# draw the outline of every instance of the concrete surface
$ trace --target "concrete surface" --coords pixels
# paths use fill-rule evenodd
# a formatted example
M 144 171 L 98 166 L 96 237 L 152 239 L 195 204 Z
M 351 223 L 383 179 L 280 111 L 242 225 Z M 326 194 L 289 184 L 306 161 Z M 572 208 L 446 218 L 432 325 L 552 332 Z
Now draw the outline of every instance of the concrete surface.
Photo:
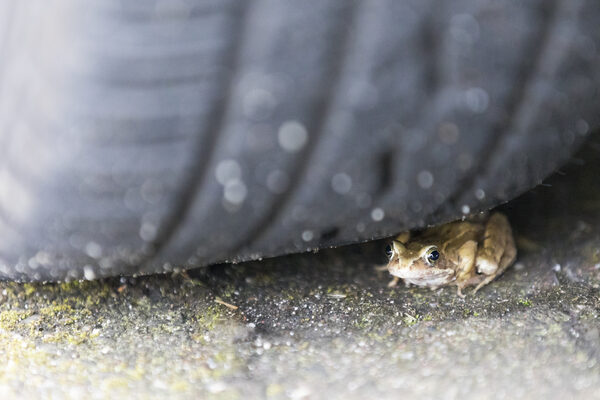
M 195 398 L 236 399 L 251 398 L 288 399 L 437 398 L 600 398 L 600 234 L 599 135 L 595 135 L 580 155 L 540 187 L 503 207 L 514 225 L 520 252 L 517 265 L 474 297 L 458 298 L 453 287 L 434 292 L 425 289 L 387 288 L 388 274 L 374 271 L 374 265 L 384 262 L 383 241 L 238 265 L 218 266 L 176 275 L 55 284 L 0 283 L 0 397 L 5 398 L 38 397 L 53 398 Z

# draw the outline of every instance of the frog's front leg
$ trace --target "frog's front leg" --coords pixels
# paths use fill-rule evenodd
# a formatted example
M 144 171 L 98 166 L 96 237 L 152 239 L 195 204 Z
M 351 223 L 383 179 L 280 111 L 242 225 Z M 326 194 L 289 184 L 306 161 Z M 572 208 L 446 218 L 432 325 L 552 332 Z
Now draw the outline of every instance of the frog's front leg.
M 396 287 L 398 283 L 400 278 L 396 276 L 393 276 L 392 280 L 386 285 L 391 288 L 392 288 Z M 388 271 L 388 265 L 387 264 L 385 265 L 374 266 L 375 271 L 380 272 Z
M 455 283 L 457 287 L 457 294 L 461 297 L 465 297 L 462 293 L 462 289 L 472 284 L 472 279 L 475 274 L 475 262 L 477 250 L 477 243 L 473 240 L 469 240 L 462 245 L 458 250 L 458 266 L 456 272 L 456 278 Z
M 516 257 L 516 249 L 510 225 L 505 216 L 499 213 L 494 213 L 490 217 L 486 225 L 483 243 L 477 253 L 476 264 L 477 271 L 485 276 L 478 284 L 475 289 L 474 293 L 504 272 L 514 261 Z

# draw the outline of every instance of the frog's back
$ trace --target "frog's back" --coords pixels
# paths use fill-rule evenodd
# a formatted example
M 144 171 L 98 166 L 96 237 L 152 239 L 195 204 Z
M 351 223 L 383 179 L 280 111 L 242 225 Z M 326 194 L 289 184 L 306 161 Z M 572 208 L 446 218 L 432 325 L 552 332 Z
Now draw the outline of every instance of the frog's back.
M 470 240 L 478 242 L 482 239 L 484 228 L 484 224 L 479 222 L 461 221 L 457 221 L 447 224 L 430 228 L 422 232 L 418 237 L 418 241 L 424 244 L 426 243 L 435 245 L 442 249 L 457 247 Z

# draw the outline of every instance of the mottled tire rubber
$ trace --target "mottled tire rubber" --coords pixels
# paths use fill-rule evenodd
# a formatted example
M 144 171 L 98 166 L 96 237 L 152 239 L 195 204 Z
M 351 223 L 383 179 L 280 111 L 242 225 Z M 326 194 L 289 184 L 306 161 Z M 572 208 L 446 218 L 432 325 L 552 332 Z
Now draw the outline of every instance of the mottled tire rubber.
M 158 272 L 225 261 L 239 261 L 379 238 L 411 228 L 444 221 L 499 204 L 537 184 L 573 153 L 590 129 L 598 127 L 600 106 L 600 3 L 596 0 L 529 1 L 319 0 L 302 1 L 176 0 L 137 1 L 101 0 L 4 0 L 0 5 L 0 277 L 12 279 L 56 280 Z

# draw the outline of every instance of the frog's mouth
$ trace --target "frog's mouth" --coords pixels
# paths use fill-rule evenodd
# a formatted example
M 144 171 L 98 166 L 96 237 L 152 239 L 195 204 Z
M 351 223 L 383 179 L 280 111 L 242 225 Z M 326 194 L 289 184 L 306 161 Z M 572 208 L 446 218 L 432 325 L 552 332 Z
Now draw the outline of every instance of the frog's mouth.
M 436 287 L 447 284 L 455 279 L 454 271 L 451 269 L 428 268 L 427 270 L 412 269 L 399 271 L 390 271 L 391 275 L 397 276 L 405 281 L 405 282 L 419 286 L 427 286 Z

